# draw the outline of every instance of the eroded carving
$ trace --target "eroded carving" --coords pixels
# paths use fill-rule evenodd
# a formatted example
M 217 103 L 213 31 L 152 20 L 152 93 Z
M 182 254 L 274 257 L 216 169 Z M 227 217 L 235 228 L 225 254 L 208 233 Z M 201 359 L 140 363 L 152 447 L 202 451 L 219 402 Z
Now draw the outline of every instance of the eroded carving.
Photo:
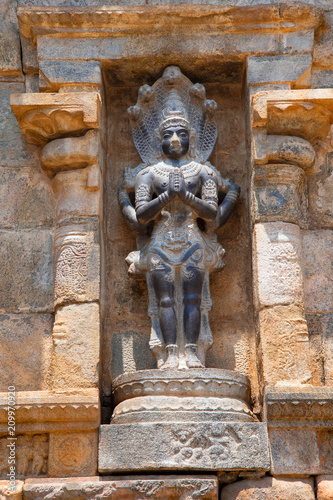
M 16 459 L 16 472 L 18 477 L 39 476 L 43 476 L 47 475 L 48 469 L 49 439 L 47 434 L 19 434 L 17 436 L 15 453 Z M 9 472 L 8 455 L 8 440 L 6 436 L 0 438 L 0 454 L 1 458 L 0 467 L 0 476 L 7 480 L 7 473 Z

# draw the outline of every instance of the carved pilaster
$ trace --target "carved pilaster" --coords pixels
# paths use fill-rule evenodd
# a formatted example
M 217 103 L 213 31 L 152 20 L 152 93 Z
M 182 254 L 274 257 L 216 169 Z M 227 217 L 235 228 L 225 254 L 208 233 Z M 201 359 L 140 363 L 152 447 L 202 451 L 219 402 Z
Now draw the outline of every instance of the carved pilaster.
M 254 226 L 254 284 L 262 358 L 262 375 L 265 382 L 272 385 L 283 383 L 295 384 L 310 383 L 311 379 L 308 330 L 304 310 L 304 286 L 301 267 L 302 253 L 300 228 L 307 226 L 307 208 L 304 181 L 305 172 L 312 167 L 315 160 L 315 152 L 312 143 L 326 137 L 332 122 L 332 92 L 319 90 L 277 90 L 256 93 L 251 100 L 252 146 L 252 215 Z
M 52 336 L 53 343 L 50 376 L 50 388 L 58 392 L 42 392 L 20 395 L 17 414 L 18 426 L 22 435 L 18 436 L 22 441 L 19 473 L 23 476 L 54 476 L 91 475 L 96 473 L 97 463 L 97 432 L 99 421 L 98 370 L 99 360 L 99 317 L 100 249 L 99 245 L 100 207 L 99 131 L 100 97 L 95 91 L 56 94 L 16 94 L 11 96 L 11 106 L 27 141 L 41 146 L 41 166 L 50 180 L 56 202 L 54 245 L 53 251 L 54 265 L 54 295 L 55 317 Z M 23 451 L 36 445 L 44 454 L 29 459 L 31 452 Z

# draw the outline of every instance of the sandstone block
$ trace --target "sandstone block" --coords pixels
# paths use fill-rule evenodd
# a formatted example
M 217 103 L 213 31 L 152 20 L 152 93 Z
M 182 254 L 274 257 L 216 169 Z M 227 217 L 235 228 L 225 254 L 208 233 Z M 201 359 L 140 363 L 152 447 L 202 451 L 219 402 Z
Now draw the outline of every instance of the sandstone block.
M 281 33 L 280 38 L 280 49 L 281 53 L 286 54 L 292 54 L 311 53 L 313 49 L 314 39 L 314 30 L 305 30 L 303 31 L 287 32 Z
M 52 261 L 53 243 L 53 235 L 49 229 L 30 230 L 0 230 L 0 259 L 2 263 L 2 276 L 0 286 L 0 297 L 1 311 L 9 313 L 24 312 L 53 312 L 53 265 Z
M 27 144 L 13 113 L 10 108 L 10 94 L 17 92 L 24 92 L 24 85 L 19 83 L 1 83 L 0 92 L 0 166 L 16 167 L 25 166 L 30 166 L 38 165 L 38 158 L 36 148 Z
M 2 76 L 13 77 L 21 75 L 21 63 L 20 40 L 18 30 L 18 23 L 16 15 L 16 6 L 17 2 L 14 0 L 2 0 L 0 7 L 0 42 L 1 46 L 0 63 L 0 75 Z
M 317 499 L 320 500 L 333 500 L 333 475 L 319 475 L 321 476 L 317 476 L 316 480 L 317 490 Z
M 273 475 L 311 474 L 309 475 L 317 474 L 321 471 L 319 450 L 316 429 L 306 428 L 273 428 L 269 430 L 269 439 L 272 465 L 271 466 L 271 471 Z
M 333 364 L 333 346 L 332 342 L 333 320 L 333 314 L 329 313 L 329 314 L 306 314 L 310 336 L 310 348 L 312 351 L 312 362 L 315 367 L 314 373 L 317 373 L 318 383 L 315 385 L 320 385 L 324 384 L 328 386 L 333 386 L 333 372 L 332 368 Z
M 186 53 L 188 57 L 204 58 L 209 57 L 213 54 L 221 54 L 225 58 L 234 59 L 244 52 L 253 54 L 258 52 L 270 55 L 276 53 L 278 49 L 278 33 L 233 33 L 208 34 L 203 32 L 200 38 L 200 45 L 196 36 L 189 35 L 185 37 L 169 36 L 167 45 L 165 41 L 165 36 L 135 35 L 136 43 L 134 44 L 131 36 L 127 37 L 123 36 L 106 38 L 67 37 L 59 38 L 39 36 L 38 51 L 38 60 L 62 60 L 66 59 L 85 60 L 117 60 L 127 57 L 131 58 L 150 57 L 162 57 L 174 53 L 175 58 L 181 57 Z M 303 73 L 311 63 L 311 56 L 301 56 L 305 69 L 300 64 Z M 170 19 L 170 9 L 167 15 Z M 298 75 L 298 71 L 292 73 Z
M 52 227 L 53 223 L 55 208 L 55 199 L 50 183 L 45 177 L 38 167 L 12 168 L 1 167 L 0 170 L 0 227 L 5 228 L 23 228 Z
M 101 85 L 101 76 L 100 65 L 98 61 L 40 61 L 39 68 L 42 75 L 47 82 L 49 87 L 53 90 L 58 90 L 62 86 L 66 85 L 89 84 L 93 84 L 97 86 Z
M 312 60 L 312 56 L 309 54 L 299 55 L 284 55 L 260 57 L 248 57 L 248 80 L 250 84 L 272 83 L 279 82 L 294 82 L 311 66 Z
M 94 476 L 97 472 L 98 430 L 91 432 L 50 433 L 48 475 L 51 477 L 86 476 Z
M 17 426 L 19 432 L 29 435 L 32 433 L 61 432 L 70 431 L 97 430 L 100 422 L 99 409 L 99 395 L 97 389 L 81 389 L 73 388 L 68 391 L 52 391 L 48 390 L 28 391 L 15 391 L 15 418 Z M 0 430 L 1 434 L 6 434 L 8 430 L 8 385 L 6 391 L 0 393 Z
M 332 88 L 333 86 L 333 69 L 313 68 L 311 70 L 311 88 Z
M 10 481 L 5 480 L 1 480 L 0 483 L 0 499 L 3 500 L 8 500 L 6 499 L 15 500 L 22 500 L 23 485 L 23 481 L 17 480 L 15 482 L 15 486 L 11 487 Z
M 295 306 L 278 306 L 274 307 L 266 308 L 259 312 L 259 328 L 262 347 L 263 377 L 266 383 L 272 384 L 284 381 L 289 381 L 295 383 L 310 383 L 311 379 L 310 360 L 309 340 L 306 320 L 302 309 Z
M 159 470 L 219 470 L 252 469 L 267 470 L 270 465 L 266 437 L 266 424 L 260 423 L 243 423 L 237 422 L 221 423 L 167 423 L 110 424 L 100 426 L 99 465 L 99 471 L 105 473 L 110 471 L 115 472 Z M 128 453 L 128 442 L 131 442 L 131 453 Z
M 55 500 L 59 498 L 66 500 L 82 498 L 89 500 L 94 500 L 100 498 L 131 500 L 137 500 L 143 498 L 151 498 L 155 500 L 187 500 L 194 498 L 201 500 L 218 500 L 218 482 L 216 476 L 211 475 L 181 476 L 146 476 L 110 477 L 62 478 L 58 480 L 54 479 L 28 479 L 24 485 L 24 500 Z
M 333 253 L 333 230 L 315 230 L 313 231 L 302 231 L 302 261 L 304 276 L 305 300 L 306 309 L 308 313 L 333 312 L 333 273 L 332 269 Z
M 325 141 L 321 141 L 321 146 L 318 152 L 316 162 L 313 171 L 313 175 L 309 176 L 308 181 L 308 203 L 309 217 L 311 221 L 311 227 L 314 229 L 328 228 L 333 229 L 333 203 L 331 194 L 333 189 L 333 155 L 330 135 L 328 135 Z
M 333 474 L 333 429 L 327 430 L 321 430 L 321 428 L 318 432 L 318 442 L 320 458 L 320 473 L 325 474 Z
M 55 305 L 60 305 L 73 302 L 81 302 L 98 301 L 100 293 L 100 256 L 99 233 L 99 222 L 95 219 L 83 218 L 82 224 L 63 225 L 56 230 L 55 241 L 55 284 L 54 288 L 55 300 Z
M 313 479 L 294 479 L 290 478 L 286 479 L 281 479 L 273 477 L 265 477 L 255 480 L 244 480 L 222 487 L 221 500 L 275 500 L 279 499 L 284 500 L 314 500 L 315 498 Z
M 319 34 L 316 38 L 316 42 L 314 46 L 313 58 L 315 65 L 328 68 L 332 67 L 333 63 L 332 61 L 333 55 L 332 40 L 333 42 L 333 12 L 324 12 L 324 23 L 323 28 Z
M 43 148 L 41 156 L 41 165 L 51 178 L 53 176 L 58 172 L 68 170 L 82 169 L 86 167 L 98 163 L 99 137 L 98 133 L 96 131 L 90 130 L 84 136 L 63 138 L 54 140 L 49 143 Z
M 278 221 L 289 222 L 297 224 L 301 222 L 303 216 L 300 195 L 300 190 L 299 186 L 303 178 L 303 171 L 299 167 L 292 165 L 275 164 L 271 165 L 259 166 L 255 167 L 253 197 L 254 219 L 257 222 L 271 222 Z
M 255 224 L 254 233 L 255 238 L 254 247 L 256 278 L 256 285 L 257 297 L 259 308 L 281 304 L 297 304 L 302 305 L 304 298 L 302 273 L 301 264 L 301 236 L 299 227 L 294 224 L 278 222 Z
M 44 389 L 48 387 L 50 380 L 53 317 L 49 314 L 21 314 L 17 315 L 11 314 L 2 314 L 0 317 L 0 379 L 1 381 L 0 390 L 6 391 L 9 385 L 14 385 L 17 391 L 22 391 Z
M 57 205 L 56 212 L 58 220 L 71 217 L 90 216 L 95 216 L 100 214 L 100 175 L 98 165 L 94 165 L 83 169 L 60 172 L 55 176 L 52 182 L 53 187 L 56 194 L 56 199 Z
M 52 388 L 89 387 L 97 387 L 98 381 L 99 351 L 99 305 L 96 303 L 83 303 L 81 304 L 73 304 L 61 307 L 56 312 L 53 330 L 53 338 L 54 348 L 52 362 Z

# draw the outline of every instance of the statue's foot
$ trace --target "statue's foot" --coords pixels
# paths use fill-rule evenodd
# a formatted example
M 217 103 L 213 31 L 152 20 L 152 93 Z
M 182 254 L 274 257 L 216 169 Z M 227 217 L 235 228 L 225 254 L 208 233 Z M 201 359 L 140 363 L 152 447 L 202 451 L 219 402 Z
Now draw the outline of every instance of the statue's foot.
M 204 366 L 201 362 L 197 356 L 197 345 L 195 344 L 187 344 L 186 346 L 185 344 L 186 359 L 186 363 L 188 368 L 204 368 Z
M 178 353 L 178 349 L 177 345 L 170 344 L 166 346 L 167 356 L 167 358 L 165 362 L 160 368 L 161 369 L 177 369 L 179 364 Z

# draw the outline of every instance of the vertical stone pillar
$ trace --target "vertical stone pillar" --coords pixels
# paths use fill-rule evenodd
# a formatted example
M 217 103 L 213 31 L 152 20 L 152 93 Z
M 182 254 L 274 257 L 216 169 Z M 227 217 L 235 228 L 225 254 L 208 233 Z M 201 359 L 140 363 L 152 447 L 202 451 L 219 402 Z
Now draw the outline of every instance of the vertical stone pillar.
M 89 406 L 91 417 L 79 417 L 74 424 L 52 427 L 49 436 L 48 471 L 49 476 L 94 475 L 97 469 L 98 420 L 92 413 L 98 405 L 100 314 L 100 210 L 101 204 L 99 155 L 100 147 L 99 129 L 100 111 L 100 97 L 98 92 L 68 92 L 40 94 L 19 94 L 11 96 L 11 106 L 28 141 L 42 146 L 40 158 L 41 166 L 50 180 L 56 199 L 53 258 L 54 266 L 54 296 L 55 318 L 52 337 L 53 343 L 50 383 L 51 395 L 47 396 L 51 402 L 60 394 L 82 394 L 83 389 L 89 395 Z M 88 405 L 82 401 L 82 409 Z M 65 414 L 63 420 L 71 418 Z
M 312 165 L 314 158 L 313 147 L 304 139 L 287 135 L 271 135 L 267 127 L 267 104 L 261 96 L 265 96 L 264 90 L 279 89 L 281 94 L 290 88 L 290 83 L 301 81 L 311 64 L 311 55 L 303 56 L 281 56 L 274 58 L 248 58 L 248 76 L 251 131 L 251 214 L 253 226 L 253 275 L 255 306 L 257 315 L 258 343 L 260 347 L 262 385 L 289 384 L 287 385 L 310 384 L 311 378 L 309 351 L 309 339 L 304 309 L 304 287 L 301 266 L 301 235 L 300 228 L 306 216 L 302 195 L 305 169 Z

